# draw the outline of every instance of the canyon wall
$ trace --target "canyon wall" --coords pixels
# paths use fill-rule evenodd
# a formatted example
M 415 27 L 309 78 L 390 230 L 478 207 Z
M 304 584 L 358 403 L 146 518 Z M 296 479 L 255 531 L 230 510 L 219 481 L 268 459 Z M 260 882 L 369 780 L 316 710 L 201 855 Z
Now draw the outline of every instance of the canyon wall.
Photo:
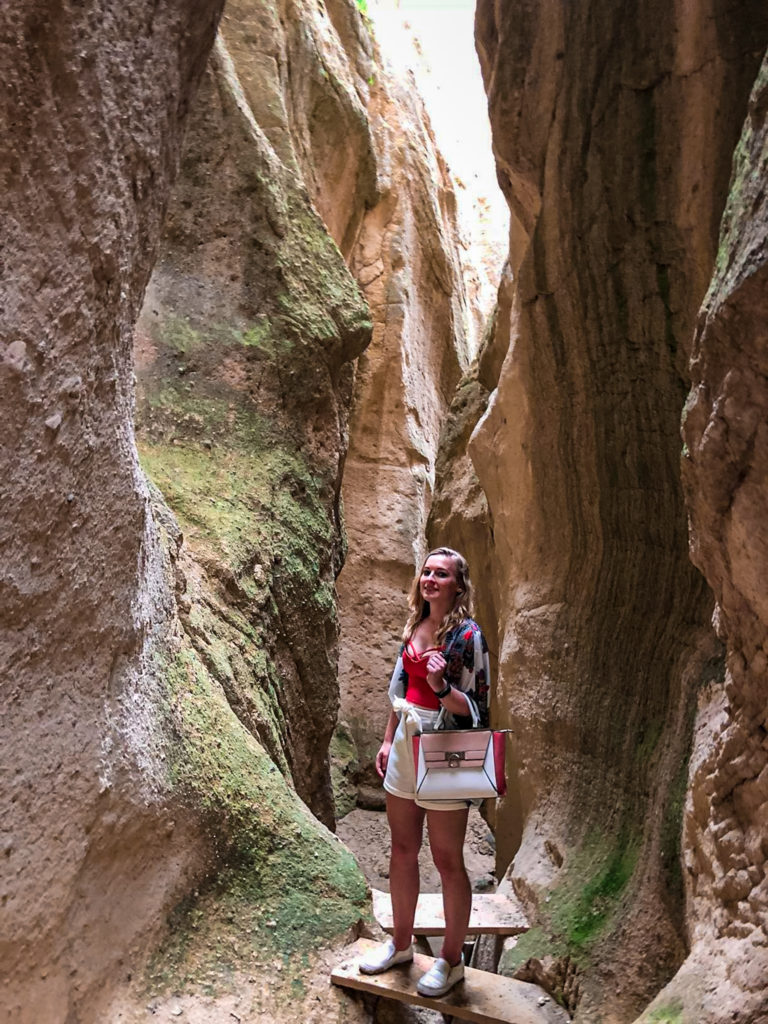
M 286 5 L 282 18 L 268 4 L 230 4 L 188 129 L 180 177 L 169 209 L 161 250 L 137 329 L 138 437 L 143 464 L 177 516 L 196 566 L 191 576 L 215 595 L 186 610 L 189 638 L 211 671 L 220 678 L 234 707 L 280 767 L 289 771 L 299 794 L 329 826 L 334 819 L 327 752 L 338 706 L 335 580 L 343 560 L 339 492 L 353 360 L 370 340 L 368 312 L 331 237 L 310 203 L 298 153 L 310 153 L 311 137 L 291 124 L 316 121 L 312 111 L 335 99 L 335 108 L 325 115 L 345 139 L 350 169 L 360 149 L 360 177 L 366 180 L 367 124 L 352 82 L 342 92 L 343 52 L 318 38 L 328 19 L 310 18 L 300 6 Z M 356 176 L 353 172 L 345 207 L 354 209 Z
M 766 174 L 768 170 L 768 64 L 764 61 L 750 100 L 748 113 L 736 154 L 713 279 L 698 319 L 692 359 L 692 388 L 685 408 L 683 477 L 691 524 L 691 555 L 711 585 L 717 604 L 714 624 L 727 649 L 725 679 L 700 693 L 684 823 L 683 842 L 691 951 L 677 975 L 649 1009 L 648 1021 L 666 1007 L 678 1007 L 682 1020 L 706 1024 L 727 1021 L 758 1023 L 768 1019 L 768 881 L 765 868 L 768 849 L 768 742 L 766 714 L 768 703 L 768 605 L 766 601 L 768 534 L 765 511 L 768 475 L 766 328 L 768 305 Z
M 643 1019 L 650 1021 L 755 1024 L 765 1019 L 767 806 L 765 538 L 765 67 L 747 101 L 768 36 L 762 5 L 565 5 L 479 1 L 476 29 L 501 182 L 512 211 L 510 258 L 480 353 L 470 361 L 451 184 L 414 91 L 390 78 L 354 2 L 230 0 L 206 71 L 221 3 L 129 0 L 120 7 L 26 0 L 1 14 L 4 242 L 0 333 L 4 393 L 2 615 L 3 742 L 0 1011 L 19 1024 L 147 1020 L 147 1012 L 197 1019 L 367 1021 L 370 1011 L 327 988 L 328 948 L 361 929 L 367 890 L 356 864 L 322 822 L 334 823 L 328 747 L 340 703 L 336 672 L 341 619 L 342 714 L 364 761 L 376 748 L 387 712 L 384 693 L 403 617 L 402 596 L 426 541 L 463 547 L 470 559 L 495 663 L 494 720 L 513 729 L 510 795 L 495 809 L 499 860 L 536 926 L 502 957 L 501 971 L 542 980 L 590 1024 Z M 333 591 L 345 550 L 341 475 L 353 556 Z M 691 379 L 681 483 L 679 416 Z M 746 113 L 721 233 L 731 161 Z M 690 562 L 682 484 L 692 521 Z
M 333 821 L 327 748 L 337 706 L 334 579 L 344 555 L 339 496 L 354 361 L 371 337 L 367 306 L 312 201 L 338 174 L 322 117 L 336 124 L 353 177 L 326 198 L 338 234 L 346 230 L 338 199 L 344 196 L 351 233 L 373 185 L 359 80 L 326 13 L 298 5 L 231 5 L 196 99 L 192 95 L 213 40 L 219 9 L 199 3 L 192 14 L 169 2 L 84 14 L 74 7 L 29 3 L 3 17 L 3 66 L 10 78 L 2 109 L 9 159 L 3 169 L 10 230 L 4 259 L 3 360 L 9 445 L 4 448 L 3 677 L 9 711 L 4 722 L 3 849 L 2 1008 L 14 1021 L 145 1020 L 148 1011 L 178 1013 L 175 992 L 190 1001 L 189 1013 L 258 1013 L 261 1020 L 366 1019 L 366 1011 L 326 991 L 327 962 L 315 969 L 318 951 L 360 926 L 366 883 L 348 852 L 310 812 Z M 179 155 L 181 119 L 189 122 L 184 157 L 162 237 L 160 229 Z M 134 437 L 133 329 L 136 319 L 136 410 L 141 474 Z M 366 29 L 352 4 L 338 8 L 362 39 Z
M 347 530 L 364 530 L 374 486 L 354 475 L 355 445 L 346 459 L 347 413 L 354 386 L 367 424 L 378 415 L 382 378 L 392 396 L 388 360 L 401 359 L 400 336 L 426 331 L 431 363 L 413 369 L 413 387 L 421 386 L 410 430 L 422 447 L 437 446 L 434 405 L 450 394 L 458 377 L 456 346 L 463 341 L 463 296 L 458 277 L 452 192 L 417 98 L 393 91 L 364 18 L 349 0 L 319 8 L 286 0 L 277 6 L 250 0 L 227 4 L 211 61 L 190 118 L 179 177 L 136 334 L 137 436 L 142 463 L 184 534 L 171 545 L 179 614 L 180 658 L 211 677 L 239 721 L 322 821 L 334 821 L 327 750 L 339 707 L 334 580 L 345 555 L 340 488 L 342 467 L 354 482 Z M 328 962 L 313 951 L 355 927 L 360 915 L 361 879 L 340 847 L 332 857 L 319 833 L 317 851 L 304 851 L 314 826 L 309 819 L 295 825 L 275 798 L 279 815 L 255 837 L 236 826 L 236 866 L 218 872 L 174 919 L 173 929 L 152 960 L 150 983 L 165 977 L 191 994 L 182 1005 L 186 1013 L 204 1012 L 192 995 L 216 979 L 215 1012 L 251 1010 L 265 1019 L 365 1016 L 364 1006 L 341 1007 L 343 996 L 316 989 Z M 372 331 L 389 344 L 376 380 L 366 386 L 365 349 Z M 226 815 L 235 809 L 229 779 L 193 782 L 197 801 L 210 789 Z M 217 723 L 198 705 L 194 716 L 203 742 L 196 763 L 210 763 Z M 116 1004 L 126 1020 L 141 1019 L 141 998 L 129 987 Z M 306 904 L 306 881 L 321 901 L 322 914 Z M 368 632 L 353 613 L 357 644 L 369 642 Z M 260 851 L 275 846 L 267 868 L 258 865 Z M 410 544 L 419 519 L 400 528 Z M 426 502 L 423 479 L 416 496 L 423 518 Z M 223 979 L 225 970 L 240 972 L 236 988 Z M 356 793 L 337 788 L 339 808 Z M 369 302 L 371 316 L 354 283 L 345 260 Z M 364 698 L 359 688 L 350 704 L 358 708 Z M 177 1005 L 166 994 L 158 1009 Z
M 715 260 L 719 219 L 725 202 L 732 154 L 768 33 L 760 5 L 660 7 L 647 3 L 576 8 L 553 3 L 500 5 L 480 0 L 476 22 L 477 45 L 488 95 L 499 178 L 512 212 L 510 266 L 515 280 L 489 331 L 490 373 L 477 364 L 462 384 L 475 410 L 446 440 L 456 453 L 442 465 L 434 523 L 460 518 L 463 494 L 471 495 L 467 514 L 489 537 L 492 603 L 499 616 L 496 722 L 513 728 L 513 794 L 496 810 L 500 868 L 515 856 L 507 881 L 525 899 L 536 927 L 502 958 L 501 971 L 547 975 L 582 1021 L 633 1020 L 685 958 L 684 885 L 678 851 L 697 696 L 723 687 L 723 649 L 711 631 L 712 595 L 690 560 L 680 470 L 680 414 L 686 393 L 694 324 Z M 493 342 L 494 330 L 509 337 L 502 366 Z M 756 757 L 744 771 L 761 770 Z
M 3 297 L 1 307 L 3 418 L 2 474 L 3 542 L 2 573 L 3 844 L 0 1006 L 10 1020 L 53 1023 L 80 1017 L 182 877 L 199 868 L 201 851 L 183 814 L 177 819 L 152 798 L 154 779 L 141 769 L 147 672 L 141 656 L 154 620 L 168 614 L 168 595 L 154 584 L 160 556 L 132 436 L 131 330 L 147 282 L 180 146 L 182 122 L 214 36 L 221 2 L 200 2 L 193 13 L 181 2 L 78 5 L 30 0 L 2 8 L 0 46 L 4 80 L 0 109 L 3 139 Z M 135 705 L 134 735 L 120 737 L 117 726 L 125 704 Z
M 454 390 L 468 358 L 468 306 L 463 281 L 454 192 L 447 169 L 436 148 L 425 111 L 412 82 L 401 81 L 388 71 L 374 46 L 370 93 L 367 104 L 376 173 L 375 201 L 368 202 L 348 260 L 370 306 L 373 329 L 372 343 L 357 363 L 349 446 L 342 490 L 350 552 L 338 582 L 341 629 L 339 681 L 342 697 L 340 716 L 350 733 L 358 762 L 373 780 L 372 760 L 380 744 L 389 711 L 386 691 L 407 613 L 405 598 L 416 568 L 425 553 L 424 530 L 432 499 L 439 434 Z

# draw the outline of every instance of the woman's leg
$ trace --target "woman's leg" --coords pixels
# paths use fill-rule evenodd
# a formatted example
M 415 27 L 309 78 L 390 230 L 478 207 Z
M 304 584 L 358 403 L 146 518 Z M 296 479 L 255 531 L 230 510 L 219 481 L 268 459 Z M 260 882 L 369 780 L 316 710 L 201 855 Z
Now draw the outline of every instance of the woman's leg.
M 386 797 L 387 813 L 391 834 L 390 885 L 394 922 L 394 932 L 393 937 L 396 949 L 401 950 L 410 945 L 413 939 L 413 924 L 419 892 L 419 876 L 418 857 L 422 841 L 425 810 L 417 806 L 413 800 L 398 797 L 388 792 Z
M 446 928 L 441 954 L 451 965 L 457 964 L 460 958 L 467 931 L 471 910 L 472 892 L 463 857 L 464 841 L 468 817 L 468 808 L 457 810 L 427 810 L 427 819 L 432 857 L 441 877 Z

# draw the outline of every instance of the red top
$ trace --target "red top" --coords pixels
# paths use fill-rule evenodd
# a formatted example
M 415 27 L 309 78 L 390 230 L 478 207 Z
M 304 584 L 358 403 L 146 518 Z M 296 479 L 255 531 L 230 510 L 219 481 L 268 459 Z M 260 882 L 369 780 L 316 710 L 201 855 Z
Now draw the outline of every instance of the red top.
M 427 663 L 431 654 L 435 651 L 443 652 L 444 647 L 431 647 L 420 653 L 416 651 L 410 640 L 406 643 L 402 658 L 403 667 L 408 676 L 408 685 L 405 697 L 407 701 L 415 705 L 433 710 L 439 710 L 441 706 L 435 692 L 429 685 L 426 678 L 427 674 Z

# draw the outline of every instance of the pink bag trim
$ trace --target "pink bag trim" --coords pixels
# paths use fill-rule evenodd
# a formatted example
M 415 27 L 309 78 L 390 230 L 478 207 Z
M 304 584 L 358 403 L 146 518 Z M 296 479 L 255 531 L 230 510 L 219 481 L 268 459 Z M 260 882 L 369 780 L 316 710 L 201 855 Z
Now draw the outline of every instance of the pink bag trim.
M 505 757 L 505 734 L 501 732 L 493 732 L 494 760 L 496 779 L 499 796 L 504 796 L 506 792 Z

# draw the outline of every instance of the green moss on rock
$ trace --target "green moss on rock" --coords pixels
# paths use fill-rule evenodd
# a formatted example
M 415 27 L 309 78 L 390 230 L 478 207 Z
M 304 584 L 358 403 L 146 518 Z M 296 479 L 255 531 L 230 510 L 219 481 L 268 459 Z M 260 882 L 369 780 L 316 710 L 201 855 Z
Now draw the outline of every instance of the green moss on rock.
M 169 918 L 169 935 L 149 966 L 146 984 L 153 990 L 199 986 L 220 989 L 241 969 L 249 969 L 254 957 L 280 956 L 300 975 L 302 956 L 355 927 L 368 910 L 366 883 L 351 853 L 311 815 L 258 742 L 242 725 L 194 650 L 182 643 L 180 651 L 159 668 L 167 685 L 168 768 L 172 787 L 181 799 L 202 814 L 218 868 L 216 874 L 175 907 Z
M 201 560 L 217 589 L 204 602 L 194 601 L 186 619 L 196 650 L 245 724 L 255 732 L 281 770 L 289 772 L 290 730 L 280 695 L 285 689 L 284 668 L 277 662 L 280 623 L 296 646 L 305 646 L 307 662 L 314 642 L 323 644 L 337 621 L 333 583 L 338 541 L 325 479 L 311 468 L 291 437 L 277 431 L 267 419 L 251 408 L 215 397 L 189 393 L 165 383 L 147 397 L 154 415 L 150 428 L 143 430 L 138 442 L 142 465 L 175 514 L 189 546 Z M 321 701 L 324 687 L 335 685 L 331 664 L 314 681 Z M 309 730 L 305 742 L 313 742 Z
M 594 945 L 610 931 L 620 910 L 621 902 L 637 863 L 639 844 L 633 837 L 609 840 L 593 834 L 572 857 L 556 887 L 542 896 L 539 906 L 540 924 L 522 936 L 515 946 L 503 954 L 498 973 L 511 975 L 529 959 L 534 957 L 570 955 L 580 966 L 588 962 Z
M 683 1024 L 684 1020 L 683 1013 L 683 1005 L 679 1001 L 675 1001 L 666 1005 L 660 1007 L 641 1017 L 640 1020 L 644 1024 Z
M 345 723 L 339 722 L 332 737 L 329 751 L 331 762 L 331 776 L 336 816 L 338 820 L 355 809 L 357 801 L 357 783 L 356 778 L 359 762 L 359 754 L 351 731 Z
M 319 568 L 318 552 L 328 551 L 333 541 L 331 524 L 322 492 L 323 483 L 311 470 L 301 453 L 273 430 L 266 419 L 253 412 L 233 408 L 223 401 L 179 394 L 178 389 L 165 388 L 152 403 L 173 421 L 172 436 L 156 438 L 145 434 L 138 443 L 144 469 L 162 491 L 189 540 L 214 550 L 233 571 L 240 574 L 257 552 L 263 556 L 260 564 L 276 555 L 289 560 L 290 571 L 300 573 L 303 582 L 315 582 Z M 328 596 L 323 592 L 320 599 L 325 603 Z
M 714 308 L 722 296 L 729 294 L 760 265 L 761 233 L 749 230 L 759 209 L 765 205 L 764 181 L 768 167 L 768 137 L 758 128 L 762 123 L 762 114 L 768 93 L 768 54 L 763 60 L 752 89 L 748 111 L 739 140 L 734 152 L 729 192 L 721 223 L 719 243 L 714 273 L 704 305 L 705 310 Z
M 664 725 L 660 719 L 650 719 L 638 730 L 635 755 L 639 768 L 644 770 L 657 751 L 659 742 L 662 736 Z
M 162 330 L 162 342 L 179 354 L 185 354 L 190 350 L 195 348 L 201 341 L 201 336 L 199 331 L 193 328 L 188 318 L 174 313 L 165 318 L 153 333 L 156 335 L 158 331 Z

